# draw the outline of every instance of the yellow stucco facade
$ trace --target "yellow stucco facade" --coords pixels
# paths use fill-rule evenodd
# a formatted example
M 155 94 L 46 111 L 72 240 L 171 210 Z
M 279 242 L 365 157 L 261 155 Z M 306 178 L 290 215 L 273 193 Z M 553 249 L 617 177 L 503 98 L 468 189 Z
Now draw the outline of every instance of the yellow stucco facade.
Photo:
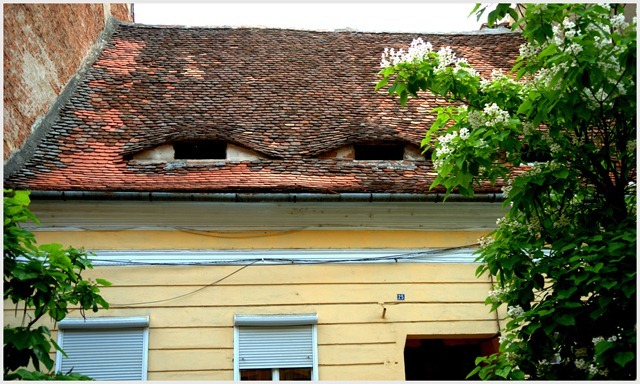
M 490 312 L 484 301 L 493 284 L 488 276 L 476 277 L 477 263 L 415 262 L 389 260 L 385 262 L 247 263 L 207 265 L 131 265 L 97 266 L 84 275 L 89 279 L 103 278 L 114 283 L 101 291 L 112 308 L 88 316 L 149 316 L 148 380 L 234 380 L 234 315 L 293 314 L 317 314 L 318 380 L 405 380 L 405 360 L 403 356 L 408 339 L 490 339 L 498 333 L 501 314 Z M 173 252 L 179 258 L 188 250 L 210 251 L 214 260 L 216 252 L 227 250 L 250 253 L 259 250 L 279 250 L 293 259 L 310 251 L 337 250 L 345 258 L 357 251 L 360 258 L 369 251 L 389 249 L 400 254 L 405 250 L 468 247 L 489 232 L 489 228 L 480 230 L 362 229 L 263 229 L 233 230 L 157 227 L 93 230 L 56 226 L 56 214 L 42 213 L 44 230 L 34 230 L 39 243 L 56 242 L 93 251 L 101 250 L 154 253 L 154 251 Z M 12 305 L 4 305 L 5 324 L 18 322 Z M 79 317 L 76 310 L 69 317 Z M 55 331 L 57 325 L 48 323 Z

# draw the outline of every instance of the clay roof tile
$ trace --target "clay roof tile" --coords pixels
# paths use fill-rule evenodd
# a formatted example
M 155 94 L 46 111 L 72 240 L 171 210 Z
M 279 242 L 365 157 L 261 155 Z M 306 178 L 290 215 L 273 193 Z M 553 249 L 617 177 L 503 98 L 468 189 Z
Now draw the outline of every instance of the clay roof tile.
M 430 161 L 365 162 L 319 159 L 321 154 L 361 141 L 400 141 L 418 145 L 433 117 L 429 111 L 443 102 L 429 94 L 402 107 L 384 91 L 374 92 L 381 53 L 385 47 L 405 48 L 416 36 L 432 42 L 435 48 L 448 45 L 487 75 L 494 69 L 510 70 L 522 40 L 518 34 L 455 35 L 343 32 L 315 32 L 294 30 L 157 27 L 120 23 L 102 52 L 62 110 L 31 158 L 5 181 L 5 185 L 16 188 L 47 190 L 212 192 L 231 191 L 273 192 L 365 192 L 426 193 L 435 175 Z M 164 144 L 183 140 L 223 140 L 263 155 L 259 160 L 233 161 L 143 163 L 130 159 L 133 154 Z M 479 191 L 497 191 L 496 187 L 484 184 Z

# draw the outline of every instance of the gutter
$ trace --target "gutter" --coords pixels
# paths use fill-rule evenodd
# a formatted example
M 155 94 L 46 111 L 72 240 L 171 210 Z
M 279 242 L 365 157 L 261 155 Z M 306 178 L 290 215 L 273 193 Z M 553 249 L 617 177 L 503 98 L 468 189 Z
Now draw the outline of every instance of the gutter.
M 437 203 L 445 201 L 445 194 L 439 193 L 421 194 L 399 193 L 339 193 L 331 194 L 309 193 L 186 193 L 164 192 L 107 192 L 85 191 L 31 191 L 29 197 L 33 200 L 81 201 L 93 200 L 122 201 L 186 201 L 209 202 L 238 203 L 260 203 L 264 202 L 275 203 L 318 202 L 341 202 L 348 203 L 352 202 L 365 203 L 392 202 L 430 202 Z M 477 194 L 471 197 L 458 194 L 450 194 L 446 201 L 451 202 L 488 203 L 501 203 L 505 200 L 502 193 L 494 193 L 492 194 Z

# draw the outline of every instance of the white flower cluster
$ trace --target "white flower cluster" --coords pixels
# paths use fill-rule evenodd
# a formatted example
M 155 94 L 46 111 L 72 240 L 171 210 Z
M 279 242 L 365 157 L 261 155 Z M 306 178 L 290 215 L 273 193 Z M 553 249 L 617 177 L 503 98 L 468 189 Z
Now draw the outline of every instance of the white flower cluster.
M 509 179 L 506 185 L 501 188 L 503 195 L 504 198 L 506 199 L 508 196 L 512 188 L 512 179 Z
M 468 113 L 467 119 L 472 129 L 476 129 L 482 126 L 494 126 L 507 123 L 510 119 L 510 116 L 508 112 L 503 110 L 498 106 L 494 103 L 490 104 L 486 104 L 482 112 L 478 111 L 473 111 Z
M 533 123 L 529 122 L 525 122 L 524 124 L 523 122 L 523 133 L 525 136 L 529 136 L 534 133 L 534 128 Z
M 593 338 L 592 341 L 593 345 L 595 346 L 600 343 L 606 341 L 611 343 L 615 342 L 620 338 L 621 340 L 621 333 L 616 334 L 618 335 L 613 335 L 609 337 L 606 340 L 604 337 L 600 336 Z M 621 327 L 618 327 L 618 330 L 621 331 Z
M 577 359 L 574 361 L 575 367 L 581 370 L 587 370 L 588 368 L 588 363 L 583 359 Z
M 577 56 L 583 49 L 581 45 L 577 43 L 572 43 L 568 45 L 567 45 L 565 49 L 567 52 L 575 56 Z
M 425 60 L 428 56 L 428 54 L 433 52 L 432 44 L 429 42 L 424 42 L 420 37 L 412 41 L 407 52 L 403 49 L 396 51 L 392 48 L 385 48 L 381 56 L 380 68 L 385 68 L 394 66 L 402 62 L 409 63 L 416 63 Z
M 611 101 L 607 101 L 610 95 L 600 87 L 594 94 L 590 88 L 585 88 L 580 95 L 582 100 L 586 102 L 588 106 L 592 109 L 598 109 L 602 104 L 608 106 L 612 105 Z M 626 90 L 623 89 L 621 93 L 622 94 L 626 93 Z
M 549 369 L 552 363 L 545 359 L 538 361 L 538 365 L 536 367 L 536 372 L 538 376 L 543 376 Z M 556 358 L 556 356 L 555 355 L 552 359 L 553 362 Z
M 624 29 L 630 25 L 626 22 L 624 14 L 617 14 L 619 15 L 615 15 L 611 16 L 610 21 L 613 28 L 617 28 Z
M 549 171 L 553 171 L 558 170 L 564 167 L 564 165 L 556 161 L 552 160 L 548 162 L 537 162 L 527 171 L 522 174 L 526 177 L 533 176 L 540 174 L 544 171 L 548 170 Z
M 402 49 L 396 50 L 393 48 L 385 48 L 381 56 L 380 66 L 382 69 L 395 66 L 401 63 L 416 64 L 428 59 L 430 53 L 434 53 L 432 44 L 429 42 L 425 42 L 420 38 L 415 38 L 412 42 L 407 50 Z M 443 71 L 450 66 L 454 65 L 454 73 L 461 71 L 466 71 L 472 76 L 478 76 L 477 71 L 470 67 L 467 60 L 463 58 L 458 59 L 449 45 L 438 50 L 437 63 L 435 70 L 437 72 Z
M 461 58 L 457 60 L 456 60 L 454 64 L 454 73 L 457 73 L 461 71 L 467 72 L 470 76 L 476 77 L 480 74 L 473 68 L 469 65 L 467 59 Z
M 558 228 L 557 229 L 565 227 L 569 225 L 570 223 L 570 221 L 563 213 L 558 219 L 557 218 L 553 224 L 554 228 Z
M 603 376 L 607 376 L 608 374 L 608 369 L 604 368 L 606 369 L 599 370 L 598 367 L 593 364 L 589 364 L 583 359 L 577 359 L 574 361 L 574 365 L 579 369 L 587 372 L 591 375 L 593 376 L 597 374 L 599 374 Z
M 583 359 L 577 359 L 573 362 L 578 369 L 588 372 L 589 375 L 594 376 L 598 374 L 602 376 L 608 376 L 608 368 L 600 369 L 596 364 L 596 358 L 597 357 L 593 356 L 593 363 L 589 364 L 588 362 Z M 617 334 L 611 336 L 605 339 L 603 336 L 599 336 L 592 338 L 592 342 L 595 348 L 599 343 L 606 342 L 613 343 L 617 341 L 622 339 L 622 335 L 623 329 L 619 326 L 617 326 Z
M 453 141 L 459 134 L 455 131 L 442 136 L 438 137 L 439 146 L 436 149 L 436 156 L 438 157 L 452 153 L 455 149 Z
M 496 220 L 496 225 L 502 230 L 514 233 L 519 233 L 530 232 L 529 226 L 525 225 L 514 219 L 509 219 L 504 217 Z
M 493 69 L 490 76 L 492 81 L 494 81 L 502 79 L 508 77 L 503 73 L 502 69 Z
M 509 112 L 502 110 L 497 104 L 493 103 L 489 105 L 485 105 L 483 111 L 490 125 L 496 125 L 501 123 L 503 124 L 508 122 L 510 118 Z
M 624 70 L 624 65 L 620 62 L 619 57 L 623 53 L 624 47 L 617 44 L 613 44 L 612 40 L 608 34 L 610 30 L 609 23 L 614 29 L 613 33 L 618 33 L 617 30 L 626 28 L 630 25 L 626 22 L 623 14 L 618 15 L 603 15 L 603 19 L 594 21 L 588 24 L 585 28 L 585 33 L 589 33 L 593 35 L 593 40 L 595 47 L 599 50 L 599 54 L 596 59 L 596 64 L 607 76 L 608 85 L 594 90 L 589 89 L 585 89 L 580 93 L 581 99 L 585 101 L 590 109 L 597 109 L 602 106 L 609 107 L 613 106 L 613 100 L 608 99 L 612 95 L 626 95 L 630 89 L 636 86 L 631 75 L 623 78 Z M 634 20 L 631 25 L 635 28 L 637 22 Z M 608 22 L 604 18 L 608 18 Z
M 555 154 L 555 153 L 559 153 L 562 149 L 561 145 L 557 143 L 551 143 L 550 146 L 550 151 Z
M 453 153 L 460 141 L 464 141 L 470 137 L 470 132 L 468 128 L 463 128 L 459 131 L 454 131 L 443 136 L 438 137 L 438 142 L 439 144 L 436 149 L 436 157 L 439 157 Z M 440 168 L 443 164 L 442 160 L 437 160 L 433 163 L 436 168 Z M 456 140 L 457 137 L 461 140 Z
M 532 217 L 529 223 L 526 227 L 527 231 L 531 234 L 538 238 L 540 237 L 540 233 L 541 233 L 543 229 L 542 225 L 537 217 Z
M 538 71 L 534 77 L 534 83 L 538 87 L 549 88 L 552 90 L 560 90 L 562 85 L 562 81 L 558 81 L 552 85 L 552 80 L 559 75 L 561 79 L 565 75 L 569 68 L 575 66 L 577 62 L 573 61 L 570 64 L 566 62 L 562 62 L 558 64 L 554 64 L 547 68 L 542 68 Z
M 523 309 L 519 306 L 509 306 L 507 310 L 507 315 L 511 317 L 516 318 L 521 317 L 525 313 Z
M 528 42 L 523 44 L 519 47 L 520 55 L 523 59 L 529 59 L 534 57 L 537 56 L 540 50 L 539 47 L 537 47 Z
M 637 145 L 637 141 L 635 139 L 633 140 L 628 141 L 627 146 L 627 151 L 631 151 L 631 152 L 636 150 Z
M 489 88 L 495 88 L 497 84 L 501 88 L 499 89 L 504 89 L 503 85 L 506 83 L 510 85 L 518 83 L 510 77 L 504 74 L 501 69 L 493 69 L 489 79 L 484 78 L 480 79 L 480 90 L 484 92 L 488 92 Z M 522 92 L 522 88 L 518 91 Z
M 502 300 L 502 296 L 507 293 L 508 293 L 508 289 L 506 288 L 497 288 L 489 291 L 488 295 L 491 300 L 495 302 L 500 301 Z
M 450 46 L 446 46 L 441 48 L 438 52 L 438 64 L 435 71 L 437 72 L 442 71 L 447 67 L 453 64 L 457 63 L 456 55 L 452 50 Z
M 561 80 L 569 69 L 578 65 L 577 60 L 578 55 L 583 51 L 583 46 L 578 42 L 581 41 L 572 39 L 577 36 L 581 36 L 582 32 L 576 28 L 575 22 L 569 18 L 565 18 L 561 24 L 552 26 L 553 36 L 551 42 L 555 44 L 561 49 L 573 56 L 572 60 L 551 65 L 549 68 L 541 68 L 534 77 L 534 83 L 539 87 L 550 88 L 553 90 L 557 90 L 561 89 L 562 81 L 558 81 L 552 86 L 551 82 L 555 78 Z M 524 59 L 534 57 L 535 47 L 521 47 L 521 55 Z M 546 43 L 540 46 L 538 50 L 539 51 L 547 47 Z

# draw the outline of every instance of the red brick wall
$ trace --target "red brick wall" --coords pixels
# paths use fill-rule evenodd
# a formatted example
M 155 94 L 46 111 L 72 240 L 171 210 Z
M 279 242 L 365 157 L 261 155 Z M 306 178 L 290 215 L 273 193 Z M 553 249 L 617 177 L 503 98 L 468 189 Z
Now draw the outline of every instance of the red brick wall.
M 111 14 L 115 17 L 120 20 L 129 22 L 133 22 L 132 4 L 122 4 L 110 4 Z
M 31 132 L 31 128 L 37 120 L 43 117 L 68 82 L 78 69 L 105 26 L 105 11 L 110 8 L 102 4 L 4 4 L 4 144 L 4 160 L 8 159 L 13 152 L 21 147 Z M 124 4 L 112 4 L 110 10 L 117 18 L 127 21 L 132 21 L 131 8 Z

